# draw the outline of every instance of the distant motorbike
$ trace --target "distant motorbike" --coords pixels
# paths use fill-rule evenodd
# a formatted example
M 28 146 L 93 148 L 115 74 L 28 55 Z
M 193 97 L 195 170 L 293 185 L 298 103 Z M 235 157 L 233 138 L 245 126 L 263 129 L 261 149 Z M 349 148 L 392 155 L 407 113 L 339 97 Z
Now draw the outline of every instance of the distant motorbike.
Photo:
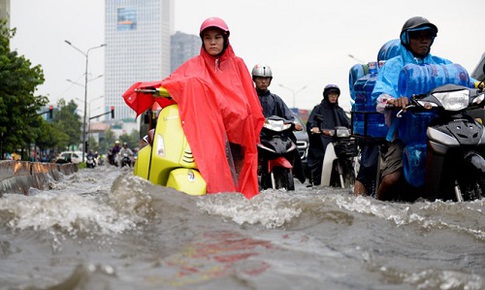
M 96 159 L 97 166 L 98 165 L 104 165 L 104 160 L 106 159 L 102 156 L 104 155 L 99 155 Z
M 293 121 L 287 120 L 278 116 L 271 116 L 266 119 L 261 132 L 261 140 L 258 146 L 258 152 L 260 160 L 260 184 L 263 189 L 271 188 L 275 189 L 284 188 L 290 191 L 295 189 L 293 171 L 294 158 L 299 155 L 294 153 L 298 148 L 289 135 L 294 129 L 294 125 Z
M 350 188 L 354 185 L 356 176 L 357 154 L 358 156 L 357 142 L 355 138 L 351 136 L 351 129 L 342 126 L 338 126 L 333 129 L 325 129 L 321 130 L 324 135 L 330 136 L 334 139 L 326 147 L 322 168 L 321 183 L 322 186 L 329 186 L 345 188 Z
M 129 153 L 124 153 L 123 156 L 120 156 L 121 160 L 120 161 L 120 165 L 121 167 L 125 167 L 126 166 L 131 167 L 131 160 L 129 155 L 127 154 Z
M 86 160 L 86 167 L 89 168 L 95 168 L 97 165 L 96 160 L 93 155 L 87 155 Z
M 436 199 L 462 201 L 485 198 L 485 130 L 483 125 L 470 115 L 467 111 L 473 108 L 483 108 L 485 104 L 483 91 L 456 85 L 445 85 L 436 88 L 427 94 L 413 96 L 405 112 L 401 111 L 397 112 L 398 117 L 410 117 L 420 114 L 428 114 L 430 120 L 423 131 L 427 132 L 423 142 L 418 139 L 407 142 L 403 152 L 404 174 L 407 182 L 417 188 L 424 187 L 423 196 L 431 201 Z M 413 124 L 412 121 L 407 123 L 412 136 L 416 136 L 417 128 L 420 124 Z

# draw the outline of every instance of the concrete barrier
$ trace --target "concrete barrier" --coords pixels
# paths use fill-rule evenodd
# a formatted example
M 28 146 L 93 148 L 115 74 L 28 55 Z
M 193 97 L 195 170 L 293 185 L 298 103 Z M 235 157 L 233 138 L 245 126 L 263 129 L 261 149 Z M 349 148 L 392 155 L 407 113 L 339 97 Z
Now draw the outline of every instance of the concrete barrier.
M 0 161 L 0 197 L 5 193 L 15 193 L 28 194 L 29 190 L 31 187 L 43 190 L 46 189 L 50 180 L 59 180 L 64 175 L 69 175 L 77 172 L 78 168 L 76 164 L 69 163 L 65 164 L 35 162 L 17 161 Z

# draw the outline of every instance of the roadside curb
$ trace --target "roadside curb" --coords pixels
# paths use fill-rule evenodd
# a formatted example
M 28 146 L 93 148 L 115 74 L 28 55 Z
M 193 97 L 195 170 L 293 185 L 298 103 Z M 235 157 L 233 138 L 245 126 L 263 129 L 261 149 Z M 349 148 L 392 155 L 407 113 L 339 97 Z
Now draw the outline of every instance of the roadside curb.
M 69 175 L 78 171 L 77 165 L 70 163 L 64 164 L 35 162 L 17 161 L 0 161 L 0 197 L 5 193 L 19 193 L 27 195 L 31 187 L 43 190 L 47 188 L 50 180 L 59 180 L 64 175 Z

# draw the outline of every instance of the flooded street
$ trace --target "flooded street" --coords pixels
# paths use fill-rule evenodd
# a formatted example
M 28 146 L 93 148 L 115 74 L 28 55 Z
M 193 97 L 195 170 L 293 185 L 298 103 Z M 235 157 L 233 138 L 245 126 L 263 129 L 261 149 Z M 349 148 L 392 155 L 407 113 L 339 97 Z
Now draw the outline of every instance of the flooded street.
M 6 193 L 0 200 L 0 289 L 278 289 L 485 289 L 485 200 L 461 203 L 442 202 L 388 203 L 365 197 L 354 197 L 346 190 L 330 188 L 306 188 L 296 180 L 296 192 L 267 190 L 249 201 L 239 194 L 230 193 L 191 197 L 171 189 L 155 186 L 135 176 L 128 170 L 103 166 L 93 169 L 81 169 L 76 173 L 50 184 L 50 190 L 40 191 L 32 188 L 29 196 Z

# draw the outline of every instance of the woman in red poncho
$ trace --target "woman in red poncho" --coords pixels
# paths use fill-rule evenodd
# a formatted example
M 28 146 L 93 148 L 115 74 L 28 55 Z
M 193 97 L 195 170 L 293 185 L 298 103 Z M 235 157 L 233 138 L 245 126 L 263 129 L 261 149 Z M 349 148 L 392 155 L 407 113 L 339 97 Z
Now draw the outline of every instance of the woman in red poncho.
M 210 17 L 203 22 L 200 29 L 200 36 L 203 42 L 200 54 L 184 63 L 167 78 L 161 82 L 161 86 L 167 89 L 171 96 L 179 105 L 180 114 L 183 128 L 195 158 L 198 167 L 207 184 L 207 193 L 230 192 L 242 192 L 248 199 L 259 193 L 257 174 L 257 145 L 264 120 L 261 107 L 248 70 L 243 60 L 236 56 L 229 42 L 230 32 L 227 25 L 222 19 L 215 17 Z M 230 143 L 233 149 L 237 148 L 239 158 L 235 158 L 237 174 L 234 174 L 231 158 L 227 159 L 227 151 Z

